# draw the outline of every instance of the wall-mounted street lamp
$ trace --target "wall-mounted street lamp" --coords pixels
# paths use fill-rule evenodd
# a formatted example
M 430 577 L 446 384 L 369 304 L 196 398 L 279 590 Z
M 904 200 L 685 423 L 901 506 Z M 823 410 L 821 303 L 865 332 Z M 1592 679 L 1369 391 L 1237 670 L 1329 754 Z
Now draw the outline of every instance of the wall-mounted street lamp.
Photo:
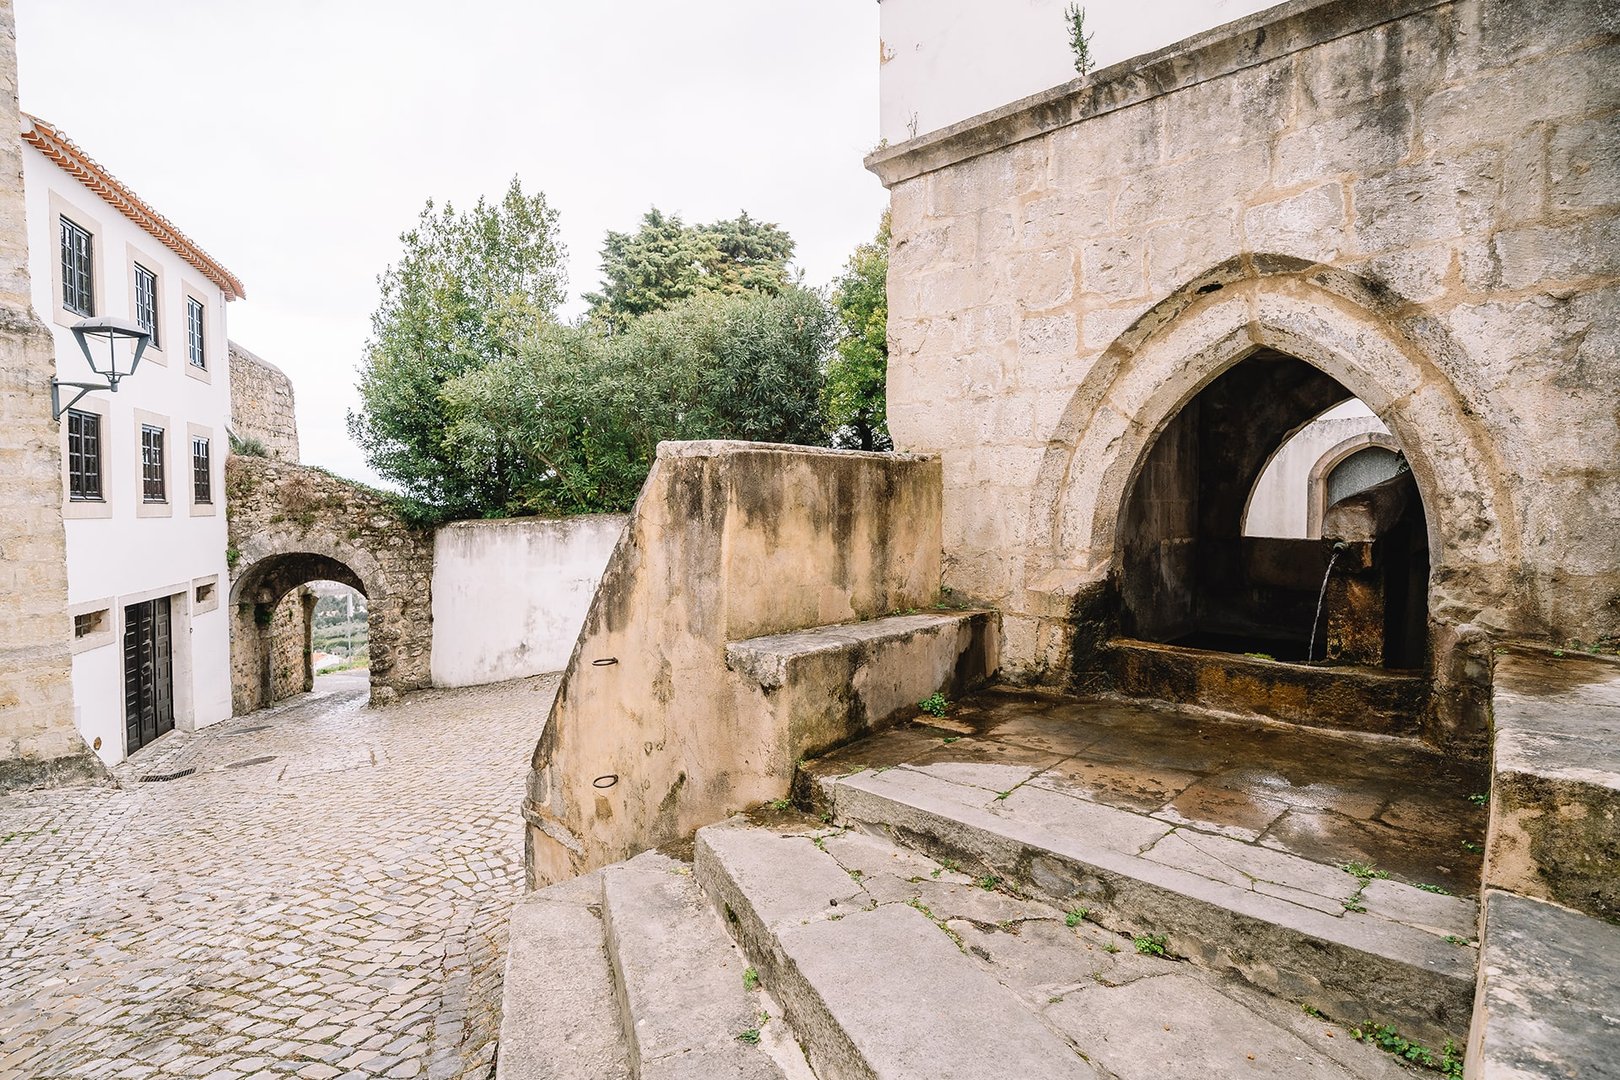
M 133 374 L 150 339 L 150 334 L 133 321 L 112 317 L 96 317 L 82 320 L 74 325 L 71 330 L 92 371 L 104 379 L 104 383 L 64 382 L 53 377 L 51 381 L 53 420 L 60 420 L 61 415 L 91 391 L 102 390 L 117 392 L 119 381 Z M 64 405 L 61 401 L 62 387 L 77 388 L 79 392 Z M 120 341 L 133 342 L 126 365 L 122 363 Z

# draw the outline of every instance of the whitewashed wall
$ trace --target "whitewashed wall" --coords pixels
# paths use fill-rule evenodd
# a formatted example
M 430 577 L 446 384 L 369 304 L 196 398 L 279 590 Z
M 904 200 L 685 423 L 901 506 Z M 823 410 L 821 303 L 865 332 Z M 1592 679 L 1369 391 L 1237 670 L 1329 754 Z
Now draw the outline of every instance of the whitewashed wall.
M 627 519 L 622 514 L 550 519 L 461 522 L 437 530 L 431 591 L 433 616 L 432 677 L 435 686 L 448 687 L 481 684 L 560 670 L 566 667 L 597 584 Z
M 159 274 L 159 347 L 146 350 L 138 370 L 114 392 L 92 392 L 74 407 L 102 415 L 102 501 L 70 502 L 64 472 L 63 491 L 70 613 L 105 612 L 99 633 L 74 640 L 73 680 L 75 717 L 80 733 L 107 765 L 126 757 L 122 641 L 125 605 L 162 596 L 171 596 L 175 724 L 180 731 L 202 728 L 230 717 L 229 627 L 221 596 L 227 584 L 224 467 L 230 410 L 225 297 L 194 268 L 30 145 L 23 152 L 33 305 L 54 335 L 58 377 L 69 382 L 94 380 L 70 328 L 81 317 L 62 308 L 58 282 L 60 214 L 93 232 L 95 313 L 133 319 L 132 263 L 136 261 Z M 142 499 L 139 431 L 143 421 L 165 427 L 167 504 L 145 504 Z M 187 294 L 205 304 L 206 370 L 188 368 L 185 346 Z M 212 503 L 194 503 L 190 436 L 207 437 L 211 442 Z M 66 456 L 66 417 L 57 429 Z M 196 590 L 212 586 L 210 596 L 200 600 Z
M 894 145 L 1077 78 L 1064 13 L 1070 0 L 881 0 L 880 108 L 882 138 Z M 1173 44 L 1186 37 L 1274 5 L 1268 0 L 1152 0 L 1147 4 L 1122 0 L 1094 0 L 1085 4 L 1087 28 L 1094 34 L 1090 51 L 1098 68 Z

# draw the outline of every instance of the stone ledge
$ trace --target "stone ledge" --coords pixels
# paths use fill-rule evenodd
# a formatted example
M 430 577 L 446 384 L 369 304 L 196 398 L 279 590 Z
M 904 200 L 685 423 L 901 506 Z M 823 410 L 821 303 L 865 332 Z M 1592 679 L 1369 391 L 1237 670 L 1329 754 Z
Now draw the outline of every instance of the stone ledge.
M 1469 1080 L 1525 1080 L 1543 1077 L 1581 1077 L 1591 1080 L 1620 1079 L 1620 1019 L 1612 1006 L 1620 999 L 1620 927 L 1547 903 L 1494 890 L 1487 893 L 1476 1005 L 1467 1056 Z
M 904 717 L 918 702 L 937 692 L 953 698 L 984 685 L 997 670 L 999 619 L 994 612 L 978 611 L 891 616 L 869 621 L 826 626 L 727 643 L 726 667 L 742 679 L 752 709 L 768 712 L 785 736 L 789 759 L 817 755 Z
M 1070 82 L 869 155 L 864 163 L 887 187 L 1062 128 L 1265 63 L 1429 9 L 1447 5 L 1448 0 L 1294 0 L 1290 3 L 1239 19 L 1151 53 L 1129 59 Z
M 1563 657 L 1520 651 L 1497 657 L 1492 698 L 1494 743 L 1491 809 L 1485 870 L 1485 885 L 1559 903 L 1609 921 L 1620 917 L 1620 665 L 1609 659 L 1571 655 Z

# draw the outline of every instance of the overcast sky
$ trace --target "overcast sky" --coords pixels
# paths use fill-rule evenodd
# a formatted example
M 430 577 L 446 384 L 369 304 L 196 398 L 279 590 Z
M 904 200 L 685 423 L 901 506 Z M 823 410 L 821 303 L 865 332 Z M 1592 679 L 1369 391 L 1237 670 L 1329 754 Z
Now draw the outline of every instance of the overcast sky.
M 427 198 L 467 205 L 481 195 L 499 197 L 514 174 L 558 209 L 569 257 L 570 315 L 597 281 L 603 231 L 630 228 L 653 204 L 699 223 L 746 211 L 790 230 L 809 284 L 825 284 L 876 226 L 887 195 L 860 162 L 877 140 L 878 4 L 870 0 L 432 0 L 16 0 L 21 107 L 51 121 L 242 280 L 248 297 L 228 307 L 230 337 L 287 371 L 295 382 L 303 459 L 353 477 L 372 478 L 343 426 L 382 271 Z

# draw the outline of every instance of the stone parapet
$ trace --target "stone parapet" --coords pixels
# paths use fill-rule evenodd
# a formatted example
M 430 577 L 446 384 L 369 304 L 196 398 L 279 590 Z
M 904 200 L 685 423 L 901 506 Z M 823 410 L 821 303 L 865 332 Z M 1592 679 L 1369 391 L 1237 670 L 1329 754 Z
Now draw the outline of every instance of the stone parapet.
M 903 697 L 914 701 L 950 683 L 959 657 L 983 636 L 969 631 L 973 617 L 956 616 L 878 634 L 853 675 L 849 664 L 860 631 L 831 624 L 861 623 L 912 609 L 932 609 L 940 596 L 939 463 L 931 458 L 742 443 L 664 443 L 599 586 L 536 751 L 525 806 L 529 883 L 538 887 L 682 838 L 738 810 L 787 796 L 795 757 L 833 736 L 782 700 L 820 704 L 846 721 L 881 723 Z M 803 661 L 778 664 L 791 690 L 772 689 L 758 639 L 802 631 L 827 626 L 820 641 L 849 648 L 803 650 Z M 851 678 L 874 689 L 869 715 L 852 701 Z M 925 645 L 937 636 L 958 654 L 946 665 Z

